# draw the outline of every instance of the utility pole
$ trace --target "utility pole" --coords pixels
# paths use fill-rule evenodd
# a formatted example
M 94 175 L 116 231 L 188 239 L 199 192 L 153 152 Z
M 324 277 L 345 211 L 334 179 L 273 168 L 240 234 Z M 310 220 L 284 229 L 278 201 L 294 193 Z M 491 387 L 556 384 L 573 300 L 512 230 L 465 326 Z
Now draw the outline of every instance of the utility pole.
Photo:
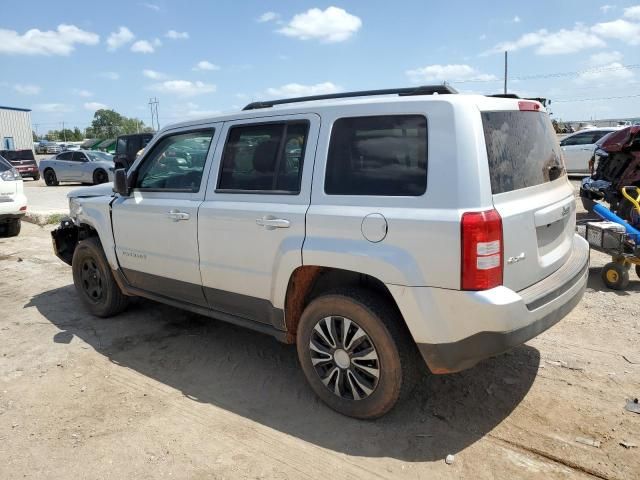
M 507 87 L 508 67 L 508 53 L 506 50 L 504 53 L 504 93 L 506 96 L 507 92 Z
M 151 115 L 151 118 L 152 128 L 157 131 L 161 128 L 160 127 L 158 115 L 158 105 L 159 103 L 157 97 L 154 97 L 149 99 L 149 103 Z

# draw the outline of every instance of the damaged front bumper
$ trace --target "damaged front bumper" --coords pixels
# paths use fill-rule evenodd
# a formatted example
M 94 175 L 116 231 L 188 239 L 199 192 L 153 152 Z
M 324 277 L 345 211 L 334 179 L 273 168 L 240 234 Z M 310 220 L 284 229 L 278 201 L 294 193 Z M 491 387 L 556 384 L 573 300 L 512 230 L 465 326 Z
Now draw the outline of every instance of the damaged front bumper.
M 78 240 L 79 229 L 71 219 L 62 219 L 60 226 L 51 232 L 53 247 L 55 255 L 64 262 L 71 266 L 73 256 Z

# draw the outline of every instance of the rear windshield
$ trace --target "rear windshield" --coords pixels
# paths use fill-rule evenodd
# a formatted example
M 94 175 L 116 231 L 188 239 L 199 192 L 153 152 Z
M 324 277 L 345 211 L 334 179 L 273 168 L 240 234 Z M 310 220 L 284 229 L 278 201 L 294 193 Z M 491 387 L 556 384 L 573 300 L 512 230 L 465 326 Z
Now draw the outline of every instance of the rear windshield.
M 492 190 L 493 195 L 534 186 L 555 180 L 560 177 L 566 175 L 557 138 L 548 114 L 541 112 L 519 111 L 498 111 L 494 112 L 482 112 L 483 127 L 487 150 Z
M 0 155 L 0 172 L 3 172 L 11 169 L 12 168 L 13 168 L 11 164 L 2 157 Z

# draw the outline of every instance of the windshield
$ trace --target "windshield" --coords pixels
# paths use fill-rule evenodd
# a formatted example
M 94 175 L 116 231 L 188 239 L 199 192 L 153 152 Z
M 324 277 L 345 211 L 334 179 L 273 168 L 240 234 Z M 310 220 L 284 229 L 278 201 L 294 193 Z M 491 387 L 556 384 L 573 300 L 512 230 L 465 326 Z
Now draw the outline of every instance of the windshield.
M 92 151 L 90 152 L 85 152 L 88 157 L 90 161 L 113 161 L 113 156 L 107 153 L 103 152 L 96 151 Z
M 566 175 L 559 145 L 551 122 L 547 113 L 523 111 L 482 112 L 482 117 L 491 179 L 492 193 L 497 194 L 534 186 L 555 180 Z

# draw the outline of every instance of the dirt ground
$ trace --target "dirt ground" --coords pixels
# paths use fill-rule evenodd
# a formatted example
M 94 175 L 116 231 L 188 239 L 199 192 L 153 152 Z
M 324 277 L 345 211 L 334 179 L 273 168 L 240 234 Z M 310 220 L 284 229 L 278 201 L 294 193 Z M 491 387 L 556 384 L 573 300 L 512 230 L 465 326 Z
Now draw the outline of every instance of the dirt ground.
M 621 441 L 640 445 L 640 415 L 624 410 L 626 399 L 640 397 L 640 282 L 635 275 L 627 292 L 606 291 L 598 275 L 607 257 L 593 252 L 589 287 L 582 303 L 559 324 L 525 345 L 458 375 L 425 377 L 412 398 L 378 421 L 364 422 L 346 418 L 328 409 L 314 397 L 297 365 L 295 349 L 260 334 L 147 301 L 138 301 L 125 313 L 113 319 L 97 319 L 84 312 L 74 292 L 70 268 L 53 256 L 48 228 L 24 223 L 20 237 L 0 240 L 0 478 L 84 479 L 167 478 L 190 479 L 228 478 L 301 479 L 379 478 L 408 479 L 469 478 L 583 478 L 640 479 L 640 447 L 626 449 Z M 448 454 L 455 456 L 451 466 L 444 462 Z

